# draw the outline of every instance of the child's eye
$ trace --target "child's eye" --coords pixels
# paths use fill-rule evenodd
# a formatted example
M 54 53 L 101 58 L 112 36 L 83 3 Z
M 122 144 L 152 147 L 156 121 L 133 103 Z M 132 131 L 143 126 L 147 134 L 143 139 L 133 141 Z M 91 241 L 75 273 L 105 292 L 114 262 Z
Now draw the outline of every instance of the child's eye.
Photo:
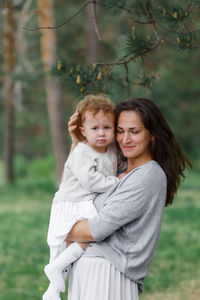
M 105 126 L 105 129 L 110 129 L 110 126 Z
M 92 130 L 97 130 L 97 127 L 93 127 Z

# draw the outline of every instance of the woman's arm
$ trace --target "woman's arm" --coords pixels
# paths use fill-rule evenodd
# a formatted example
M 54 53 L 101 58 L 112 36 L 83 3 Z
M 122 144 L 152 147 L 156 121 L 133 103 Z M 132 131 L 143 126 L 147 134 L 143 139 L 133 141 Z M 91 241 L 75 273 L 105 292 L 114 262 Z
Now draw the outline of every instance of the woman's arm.
M 96 241 L 101 241 L 103 240 L 121 227 L 136 219 L 140 217 L 144 210 L 145 205 L 147 200 L 144 196 L 143 190 L 140 185 L 134 185 L 131 179 L 131 184 L 125 184 L 119 187 L 107 198 L 102 209 L 98 212 L 97 216 L 87 220 L 83 220 L 75 224 L 68 236 L 66 240 L 73 241 L 81 242 Z
M 65 241 L 68 242 L 76 241 L 81 243 L 94 241 L 94 240 L 91 233 L 88 223 L 88 219 L 84 219 L 86 220 L 82 220 L 76 223 L 68 234 L 68 235 Z

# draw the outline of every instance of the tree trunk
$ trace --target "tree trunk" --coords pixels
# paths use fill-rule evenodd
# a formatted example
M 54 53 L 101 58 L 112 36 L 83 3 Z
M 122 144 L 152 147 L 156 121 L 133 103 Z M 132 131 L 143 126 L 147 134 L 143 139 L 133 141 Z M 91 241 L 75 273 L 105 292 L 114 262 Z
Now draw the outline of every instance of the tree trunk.
M 44 68 L 46 72 L 45 87 L 46 88 L 47 102 L 48 113 L 50 121 L 52 139 L 54 152 L 56 160 L 57 176 L 57 180 L 59 181 L 62 174 L 63 170 L 64 163 L 66 159 L 67 147 L 65 135 L 64 119 L 63 114 L 61 93 L 60 86 L 58 79 L 51 76 L 49 72 L 51 68 L 56 62 L 56 35 L 54 30 L 49 30 L 45 29 L 47 30 L 43 30 L 41 38 L 41 52 Z M 54 26 L 53 11 L 53 6 L 51 0 L 37 0 L 38 4 L 39 12 L 39 19 L 41 27 Z
M 95 3 L 90 3 L 86 8 L 87 29 L 86 30 L 86 63 L 89 64 L 96 62 L 99 56 L 99 44 L 96 32 L 95 33 L 94 18 L 94 14 L 95 12 L 96 21 L 98 21 L 99 10 L 98 5 L 93 4 Z
M 6 182 L 12 182 L 14 179 L 13 165 L 14 145 L 14 128 L 15 118 L 14 95 L 14 83 L 12 77 L 11 79 L 11 74 L 14 69 L 15 63 L 15 38 L 14 23 L 13 8 L 12 1 L 10 0 L 6 4 L 6 20 L 4 36 L 4 41 L 6 69 L 6 73 L 4 87 L 4 92 L 5 114 L 5 125 L 4 148 L 5 170 L 5 176 Z

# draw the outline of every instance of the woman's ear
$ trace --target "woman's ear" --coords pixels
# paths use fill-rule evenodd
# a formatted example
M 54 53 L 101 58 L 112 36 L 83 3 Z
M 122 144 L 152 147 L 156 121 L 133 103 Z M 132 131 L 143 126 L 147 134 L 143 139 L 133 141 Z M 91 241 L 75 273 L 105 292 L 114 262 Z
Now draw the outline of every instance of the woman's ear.
M 82 135 L 85 137 L 85 131 L 84 127 L 79 127 L 79 129 Z

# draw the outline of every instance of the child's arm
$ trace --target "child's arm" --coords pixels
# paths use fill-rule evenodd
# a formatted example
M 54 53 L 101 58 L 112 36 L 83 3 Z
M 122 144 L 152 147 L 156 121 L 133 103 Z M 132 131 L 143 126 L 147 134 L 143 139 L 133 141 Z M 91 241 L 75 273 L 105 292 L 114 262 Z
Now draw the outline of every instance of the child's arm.
M 89 191 L 94 192 L 100 193 L 105 192 L 110 189 L 111 185 L 112 186 L 120 180 L 117 177 L 113 176 L 106 176 L 96 170 L 97 166 L 97 160 L 93 151 L 88 150 L 84 145 L 79 145 L 79 147 L 76 147 L 73 152 L 68 159 L 68 164 L 71 170 L 85 189 Z

